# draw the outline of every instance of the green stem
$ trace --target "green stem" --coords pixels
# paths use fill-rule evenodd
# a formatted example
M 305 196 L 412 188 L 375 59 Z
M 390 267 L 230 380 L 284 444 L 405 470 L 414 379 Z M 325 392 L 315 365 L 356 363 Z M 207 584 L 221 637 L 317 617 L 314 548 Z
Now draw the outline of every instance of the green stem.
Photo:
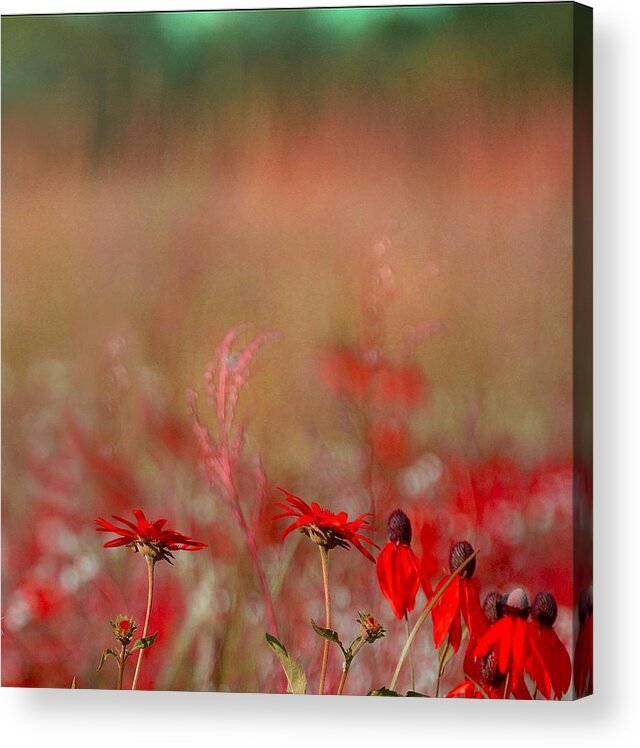
M 325 602 L 325 628 L 331 629 L 331 607 L 329 591 L 328 560 L 328 549 L 320 544 L 319 548 L 321 557 L 324 590 Z M 320 695 L 324 694 L 326 674 L 328 660 L 330 640 L 324 638 L 324 644 L 322 661 L 320 678 L 319 691 Z
M 441 679 L 444 672 L 444 661 L 448 652 L 450 636 L 448 633 L 447 635 L 444 648 L 441 652 L 439 657 L 438 666 L 437 676 L 434 696 L 436 699 L 439 695 L 439 691 Z
M 155 559 L 150 556 L 145 556 L 148 567 L 148 588 L 147 605 L 144 626 L 142 634 L 142 639 L 148 635 L 148 631 L 153 600 L 154 584 L 154 571 Z M 137 685 L 141 665 L 141 661 L 145 650 L 144 648 L 139 651 L 131 690 L 135 690 Z
M 124 672 L 126 657 L 126 648 L 124 644 L 121 644 L 122 649 L 118 658 L 118 669 L 117 686 L 117 690 L 121 690 L 123 681 Z
M 342 674 L 337 692 L 337 695 L 342 695 L 346 682 L 349 670 L 352 662 L 356 655 L 365 643 L 366 639 L 361 639 L 358 643 L 351 654 L 351 657 L 345 660 Z
M 477 549 L 451 574 L 444 584 L 433 596 L 414 625 L 410 633 L 404 646 L 397 664 L 389 689 L 394 690 L 404 661 L 410 649 L 413 640 L 422 626 L 424 624 L 435 605 L 446 590 L 459 574 L 468 566 L 478 553 Z
M 415 675 L 413 657 L 411 647 L 409 647 L 410 675 L 411 673 L 411 687 L 414 692 L 415 690 Z M 408 612 L 405 611 L 405 623 L 407 639 L 409 638 L 410 632 L 410 627 L 409 623 Z

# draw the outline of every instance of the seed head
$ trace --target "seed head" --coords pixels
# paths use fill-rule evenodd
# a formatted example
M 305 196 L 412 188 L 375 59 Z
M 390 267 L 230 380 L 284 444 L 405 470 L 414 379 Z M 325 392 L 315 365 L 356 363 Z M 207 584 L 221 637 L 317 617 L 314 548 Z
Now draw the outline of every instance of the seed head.
M 516 588 L 508 595 L 506 603 L 504 606 L 504 612 L 514 616 L 527 618 L 530 610 L 528 598 L 525 591 L 521 588 Z
M 496 656 L 494 651 L 492 649 L 483 659 L 480 668 L 480 674 L 482 683 L 489 686 L 496 688 L 502 685 L 506 676 L 499 670 Z
M 387 527 L 389 541 L 406 545 L 410 545 L 412 536 L 412 530 L 410 521 L 407 515 L 402 510 L 398 509 L 390 514 Z
M 531 610 L 532 617 L 541 625 L 551 627 L 554 623 L 557 617 L 558 609 L 556 601 L 553 595 L 548 592 L 538 592 L 535 598 Z
M 450 552 L 449 561 L 449 567 L 452 574 L 455 571 L 475 552 L 470 543 L 466 541 L 459 541 L 453 545 Z M 472 578 L 477 563 L 475 557 L 461 573 L 461 577 Z
M 491 592 L 486 596 L 483 606 L 484 613 L 489 623 L 492 624 L 504 616 L 504 606 L 508 597 L 498 592 Z

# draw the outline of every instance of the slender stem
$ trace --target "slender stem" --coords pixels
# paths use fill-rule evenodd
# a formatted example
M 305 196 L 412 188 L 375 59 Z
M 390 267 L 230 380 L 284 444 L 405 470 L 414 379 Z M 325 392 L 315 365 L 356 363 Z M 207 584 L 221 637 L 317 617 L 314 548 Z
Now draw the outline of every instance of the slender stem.
M 394 690 L 405 658 L 410 649 L 413 640 L 424 623 L 427 619 L 433 608 L 446 590 L 455 579 L 471 562 L 478 555 L 478 550 L 476 550 L 452 573 L 440 589 L 434 594 L 429 602 L 414 625 L 410 633 L 404 646 L 399 659 L 391 682 L 389 686 L 390 690 Z
M 239 495 L 232 478 L 230 478 L 227 485 L 231 509 L 237 520 L 243 532 L 245 539 L 258 579 L 263 599 L 263 603 L 269 620 L 270 629 L 278 639 L 279 636 L 272 595 L 270 591 L 253 532 L 245 516 L 240 503 Z M 231 465 L 229 464 L 229 472 L 231 475 Z
M 538 688 L 536 684 L 534 692 L 532 699 L 533 700 L 537 700 Z
M 450 634 L 448 633 L 445 641 L 445 645 L 439 656 L 437 676 L 434 696 L 436 699 L 439 695 L 439 691 L 441 679 L 445 669 L 444 662 L 449 648 Z
M 143 630 L 142 634 L 142 638 L 147 636 L 153 600 L 154 582 L 154 573 L 155 559 L 150 556 L 145 556 L 148 567 L 148 588 L 147 605 Z M 141 661 L 145 650 L 144 648 L 139 651 L 131 690 L 135 690 L 138 680 L 141 665 Z
M 411 683 L 411 687 L 414 692 L 415 690 L 415 675 L 413 657 L 411 646 L 409 646 L 409 657 L 410 665 Z M 408 615 L 408 612 L 405 611 L 405 623 L 407 639 L 409 638 L 410 632 L 410 627 Z
M 123 681 L 124 672 L 126 657 L 126 649 L 125 645 L 121 642 L 121 651 L 118 657 L 118 671 L 117 686 L 117 690 L 121 690 Z
M 345 660 L 339 686 L 337 691 L 337 695 L 342 695 L 346 682 L 349 670 L 352 662 L 358 652 L 362 647 L 365 643 L 365 639 L 360 639 L 351 653 L 351 657 Z
M 509 679 L 510 673 L 508 672 L 506 676 L 503 695 L 503 699 L 508 699 L 508 693 L 509 683 L 510 677 Z
M 319 545 L 321 559 L 325 601 L 325 627 L 331 629 L 331 608 L 329 590 L 328 561 L 328 551 L 325 546 Z M 324 638 L 324 645 L 320 678 L 319 693 L 320 695 L 324 694 L 326 673 L 327 667 L 330 641 Z

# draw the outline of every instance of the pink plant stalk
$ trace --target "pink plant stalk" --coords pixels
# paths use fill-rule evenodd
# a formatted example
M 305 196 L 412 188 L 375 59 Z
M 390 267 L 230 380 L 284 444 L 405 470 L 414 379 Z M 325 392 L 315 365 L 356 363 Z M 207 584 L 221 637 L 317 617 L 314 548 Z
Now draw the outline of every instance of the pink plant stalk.
M 216 350 L 212 359 L 207 366 L 204 377 L 207 400 L 214 410 L 216 428 L 214 434 L 199 420 L 196 407 L 197 393 L 190 389 L 187 394 L 194 425 L 194 430 L 206 478 L 210 486 L 225 502 L 242 532 L 256 572 L 270 629 L 278 636 L 278 631 L 273 602 L 257 546 L 253 524 L 243 508 L 237 486 L 237 477 L 244 450 L 246 423 L 238 423 L 236 419 L 239 396 L 249 381 L 250 365 L 264 344 L 279 337 L 279 332 L 263 332 L 258 334 L 243 347 L 233 350 L 238 338 L 248 329 L 248 325 L 240 325 L 229 330 Z M 262 465 L 258 457 L 253 468 L 259 500 L 264 500 L 266 479 Z

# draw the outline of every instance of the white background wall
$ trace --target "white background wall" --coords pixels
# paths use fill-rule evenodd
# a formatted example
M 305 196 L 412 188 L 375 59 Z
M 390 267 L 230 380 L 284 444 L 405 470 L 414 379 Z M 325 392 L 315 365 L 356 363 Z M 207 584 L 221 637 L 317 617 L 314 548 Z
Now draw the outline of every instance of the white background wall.
M 640 2 L 636 0 L 591 0 L 595 13 L 595 265 L 596 567 L 595 582 L 596 632 L 595 638 L 596 696 L 574 704 L 442 700 L 436 701 L 387 699 L 249 696 L 214 694 L 145 693 L 1 689 L 0 694 L 0 741 L 8 747 L 39 746 L 139 748 L 257 744 L 260 748 L 292 746 L 334 748 L 371 746 L 437 748 L 529 747 L 542 748 L 640 745 L 640 365 L 640 64 Z M 292 7 L 303 3 L 286 0 L 232 0 L 225 2 L 187 0 L 0 0 L 1 13 L 29 13 L 213 9 L 217 8 Z M 340 4 L 320 1 L 316 5 Z

